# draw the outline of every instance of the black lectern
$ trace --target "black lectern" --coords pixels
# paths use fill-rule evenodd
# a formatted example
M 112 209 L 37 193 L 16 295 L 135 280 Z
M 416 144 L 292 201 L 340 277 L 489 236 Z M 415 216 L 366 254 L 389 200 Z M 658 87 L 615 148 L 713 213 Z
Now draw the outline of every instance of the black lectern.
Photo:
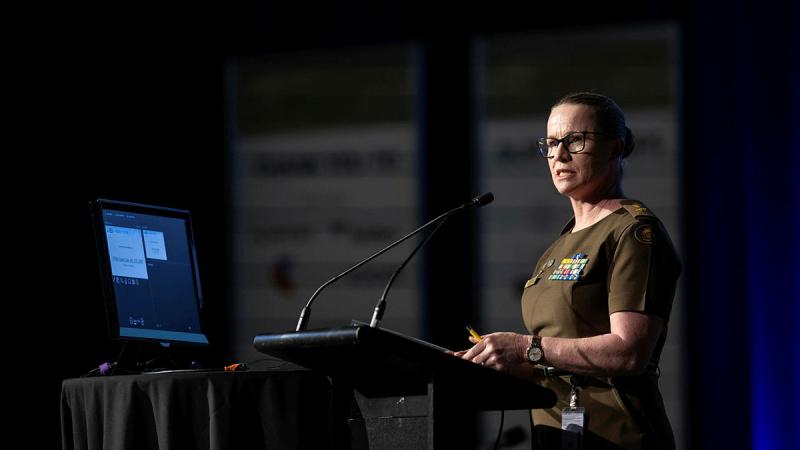
M 346 327 L 255 336 L 254 346 L 259 351 L 306 367 L 330 376 L 334 387 L 336 412 L 344 417 L 345 425 L 337 435 L 337 447 L 380 449 L 415 449 L 474 448 L 474 442 L 464 442 L 463 419 L 474 412 L 483 410 L 524 409 L 551 407 L 556 403 L 556 396 L 551 390 L 496 370 L 484 367 L 445 353 L 445 349 L 395 332 L 363 325 Z

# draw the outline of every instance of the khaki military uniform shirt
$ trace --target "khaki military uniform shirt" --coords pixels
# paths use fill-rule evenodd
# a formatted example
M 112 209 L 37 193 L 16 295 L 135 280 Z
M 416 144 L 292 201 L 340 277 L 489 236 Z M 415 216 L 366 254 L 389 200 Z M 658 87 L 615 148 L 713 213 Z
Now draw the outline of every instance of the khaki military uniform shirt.
M 620 311 L 637 311 L 659 316 L 668 324 L 680 266 L 674 247 L 665 229 L 655 216 L 639 202 L 625 200 L 622 207 L 593 225 L 573 233 L 574 219 L 567 224 L 558 240 L 549 247 L 537 263 L 531 278 L 525 286 L 521 301 L 524 323 L 530 333 L 545 336 L 568 338 L 592 337 L 610 332 L 610 314 Z M 579 405 L 587 409 L 588 417 L 584 448 L 674 449 L 674 439 L 657 384 L 657 373 L 651 370 L 640 376 L 591 377 L 579 393 Z M 554 390 L 558 396 L 558 404 L 552 409 L 531 411 L 535 426 L 535 440 L 541 448 L 560 448 L 557 442 L 561 423 L 561 410 L 568 406 L 570 389 L 569 376 L 542 377 L 536 381 Z M 666 325 L 651 361 L 657 363 L 666 335 Z

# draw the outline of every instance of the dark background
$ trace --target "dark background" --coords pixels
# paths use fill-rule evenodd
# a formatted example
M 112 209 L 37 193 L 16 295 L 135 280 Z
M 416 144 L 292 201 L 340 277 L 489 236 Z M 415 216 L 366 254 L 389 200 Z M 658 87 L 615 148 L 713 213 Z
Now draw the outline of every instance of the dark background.
M 94 8 L 35 11 L 7 17 L 17 21 L 5 60 L 10 98 L 5 171 L 7 260 L 13 268 L 5 292 L 10 371 L 25 387 L 13 390 L 10 404 L 18 406 L 25 436 L 54 447 L 59 441 L 58 398 L 62 379 L 78 376 L 116 356 L 120 346 L 107 340 L 86 202 L 105 197 L 191 209 L 193 213 L 205 296 L 210 310 L 209 333 L 217 345 L 201 357 L 209 364 L 225 364 L 226 320 L 229 295 L 227 230 L 226 129 L 223 68 L 226 56 L 419 39 L 429 48 L 425 78 L 431 95 L 423 140 L 429 146 L 455 136 L 469 144 L 466 67 L 468 38 L 476 33 L 565 28 L 593 24 L 625 24 L 675 19 L 682 28 L 682 118 L 684 234 L 687 245 L 683 252 L 688 331 L 686 357 L 688 448 L 790 448 L 800 442 L 796 425 L 800 352 L 796 327 L 800 297 L 797 232 L 800 228 L 797 173 L 800 168 L 798 36 L 799 7 L 788 2 L 750 0 L 721 3 L 622 2 L 613 11 L 585 5 L 527 10 L 486 9 L 432 13 L 427 7 L 395 4 L 383 10 L 355 7 L 279 7 L 271 4 L 145 11 Z M 453 162 L 431 152 L 427 155 L 430 179 L 428 211 L 440 211 L 471 194 L 472 161 Z M 469 250 L 444 241 L 428 257 L 431 262 L 443 257 L 464 261 L 451 272 L 470 271 Z M 445 165 L 464 175 L 448 192 L 432 183 L 438 167 Z M 464 104 L 464 117 L 449 117 L 441 104 Z M 470 228 L 450 239 L 465 242 Z M 441 317 L 443 309 L 433 309 L 429 317 Z

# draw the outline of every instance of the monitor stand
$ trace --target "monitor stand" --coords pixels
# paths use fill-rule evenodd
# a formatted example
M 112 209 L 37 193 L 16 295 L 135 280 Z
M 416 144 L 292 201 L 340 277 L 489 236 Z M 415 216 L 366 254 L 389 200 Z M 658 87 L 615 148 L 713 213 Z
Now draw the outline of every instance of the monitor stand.
M 124 340 L 116 361 L 102 364 L 99 371 L 103 375 L 111 375 L 176 372 L 209 371 L 219 369 L 207 369 L 197 362 L 197 352 L 184 346 L 163 342 L 154 342 L 131 340 Z

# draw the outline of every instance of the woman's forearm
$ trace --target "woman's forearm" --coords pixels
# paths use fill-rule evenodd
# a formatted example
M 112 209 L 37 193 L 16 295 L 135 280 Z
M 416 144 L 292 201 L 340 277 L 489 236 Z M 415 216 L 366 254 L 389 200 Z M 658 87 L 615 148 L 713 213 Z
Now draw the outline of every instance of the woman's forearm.
M 659 317 L 633 312 L 620 312 L 610 315 L 611 333 L 590 337 L 569 339 L 571 338 L 542 337 L 541 343 L 544 353 L 545 362 L 549 365 L 574 373 L 599 376 L 630 375 L 640 374 L 645 370 L 663 329 L 663 322 Z
M 597 376 L 609 376 L 637 374 L 643 371 L 647 363 L 647 358 L 640 357 L 633 343 L 627 343 L 619 336 L 610 333 L 593 337 L 571 339 L 567 338 L 543 337 L 541 343 L 545 357 L 545 364 L 566 371 L 579 374 Z

